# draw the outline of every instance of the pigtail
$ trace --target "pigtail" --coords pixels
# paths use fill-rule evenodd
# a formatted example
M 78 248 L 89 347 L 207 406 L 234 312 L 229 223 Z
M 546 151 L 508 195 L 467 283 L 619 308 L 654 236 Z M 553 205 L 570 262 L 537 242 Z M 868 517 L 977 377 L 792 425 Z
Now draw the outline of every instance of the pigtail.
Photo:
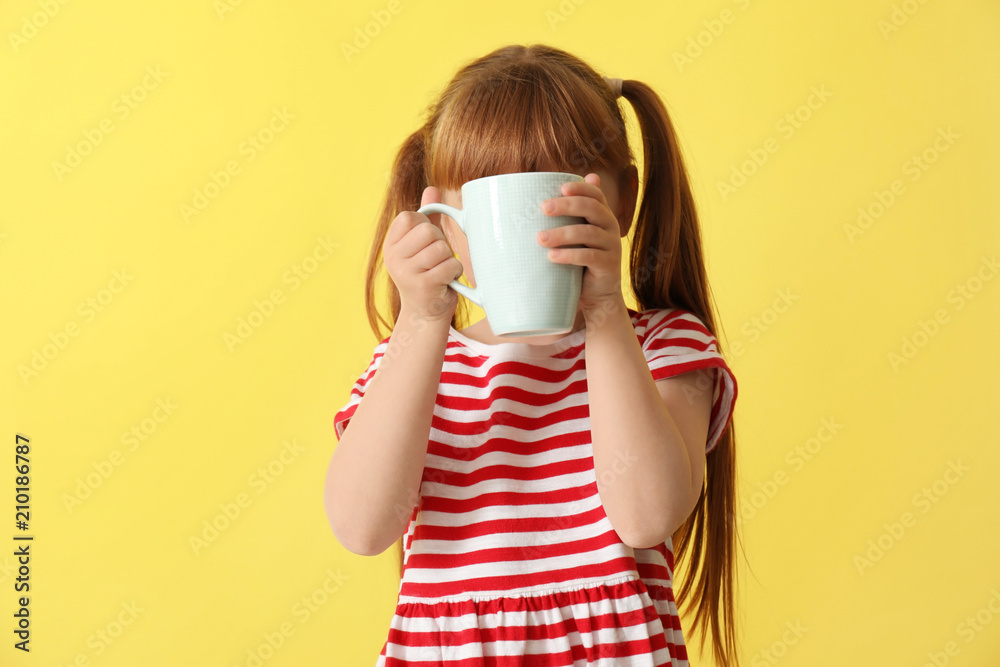
M 383 268 L 382 250 L 388 230 L 396 216 L 403 211 L 415 211 L 419 208 L 423 191 L 431 183 L 427 173 L 426 147 L 430 123 L 410 135 L 402 145 L 394 161 L 386 194 L 378 219 L 369 254 L 365 283 L 365 305 L 369 323 L 377 341 L 383 340 L 394 327 L 400 313 L 401 305 L 399 292 L 388 273 L 384 274 L 386 291 L 389 303 L 390 320 L 386 320 L 378 309 L 376 301 L 376 290 L 379 276 Z M 461 299 L 452 320 L 452 326 L 458 327 L 459 314 L 463 312 Z
M 639 310 L 654 308 L 681 308 L 698 316 L 714 336 L 716 332 L 694 201 L 676 133 L 662 101 L 652 88 L 637 80 L 624 80 L 621 95 L 630 102 L 636 114 L 642 135 L 644 168 L 642 194 L 630 254 L 630 279 Z M 736 582 L 735 556 L 738 540 L 735 503 L 736 469 L 733 423 L 706 458 L 706 485 L 692 514 L 674 534 L 675 562 L 691 561 L 678 593 L 677 601 L 695 607 L 694 626 L 700 628 L 702 650 L 711 625 L 715 662 L 723 667 L 736 667 L 739 663 L 733 605 Z M 725 621 L 720 629 L 720 611 Z M 691 583 L 697 570 L 697 583 Z
M 381 209 L 370 249 L 365 284 L 365 305 L 370 326 L 377 340 L 382 340 L 389 334 L 383 331 L 383 326 L 391 331 L 397 321 L 401 304 L 398 290 L 386 273 L 386 278 L 391 317 L 391 322 L 385 319 L 377 307 L 375 293 L 378 276 L 383 267 L 382 249 L 389 227 L 398 213 L 407 210 L 416 210 L 419 206 L 420 199 L 426 180 L 424 173 L 424 157 L 425 129 L 421 128 L 412 134 L 402 145 L 393 164 L 386 196 Z

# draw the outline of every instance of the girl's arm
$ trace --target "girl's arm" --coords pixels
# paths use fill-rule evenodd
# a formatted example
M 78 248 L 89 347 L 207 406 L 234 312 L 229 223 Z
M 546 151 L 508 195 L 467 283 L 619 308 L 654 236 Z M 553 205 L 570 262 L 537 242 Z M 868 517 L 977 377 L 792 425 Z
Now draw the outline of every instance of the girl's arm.
M 586 357 L 593 455 L 599 492 L 607 517 L 624 543 L 634 548 L 648 548 L 666 541 L 691 513 L 699 497 L 704 479 L 705 452 L 712 402 L 712 375 L 690 372 L 665 380 L 654 382 L 624 303 L 619 300 L 608 302 L 587 317 Z
M 381 554 L 403 534 L 416 504 L 425 462 L 432 418 L 447 342 L 450 319 L 429 320 L 407 310 L 404 304 L 382 359 L 332 456 L 327 473 L 324 498 L 328 519 L 338 541 L 351 552 L 361 555 Z

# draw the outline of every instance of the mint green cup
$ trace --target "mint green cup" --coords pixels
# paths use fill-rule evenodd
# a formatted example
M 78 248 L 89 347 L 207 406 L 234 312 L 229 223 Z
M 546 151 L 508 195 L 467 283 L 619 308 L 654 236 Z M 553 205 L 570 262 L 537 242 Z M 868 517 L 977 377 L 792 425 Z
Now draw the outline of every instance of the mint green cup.
M 580 175 L 561 172 L 522 172 L 490 176 L 469 181 L 461 186 L 463 210 L 436 202 L 419 208 L 419 214 L 442 213 L 452 218 L 466 236 L 476 287 L 472 289 L 454 280 L 448 285 L 484 310 L 491 329 L 496 336 L 511 337 L 545 336 L 572 332 L 577 314 L 584 266 L 554 262 L 547 257 L 549 248 L 538 244 L 537 233 L 542 230 L 573 224 L 588 224 L 584 218 L 572 216 L 549 216 L 542 211 L 541 205 L 545 200 L 562 196 L 561 188 L 564 183 L 584 180 Z

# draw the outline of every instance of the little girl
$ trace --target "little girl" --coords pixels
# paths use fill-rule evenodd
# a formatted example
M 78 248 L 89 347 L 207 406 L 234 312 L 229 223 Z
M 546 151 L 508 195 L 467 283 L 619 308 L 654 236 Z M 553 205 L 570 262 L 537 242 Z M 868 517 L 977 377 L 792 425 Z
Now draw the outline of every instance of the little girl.
M 336 538 L 353 553 L 374 556 L 399 541 L 401 577 L 397 606 L 377 666 L 689 666 L 676 598 L 694 606 L 703 641 L 711 633 L 717 665 L 737 666 L 733 600 L 735 584 L 735 455 L 732 419 L 738 384 L 718 348 L 694 202 L 675 133 L 660 97 L 639 80 L 606 79 L 575 57 L 556 48 L 534 45 L 503 47 L 461 69 L 399 152 L 371 250 L 366 285 L 366 309 L 378 346 L 333 423 L 339 442 L 328 467 L 325 507 Z M 563 171 L 585 176 L 542 206 L 546 214 L 580 216 L 588 223 L 557 228 L 537 239 L 552 260 L 584 266 L 577 326 L 566 336 L 498 338 L 485 318 L 459 331 L 459 297 L 447 284 L 465 272 L 475 285 L 464 234 L 450 218 L 415 213 L 421 205 L 440 200 L 460 208 L 460 186 L 476 177 L 524 171 Z M 635 109 L 643 139 L 642 200 L 635 216 L 639 181 L 618 96 Z M 621 241 L 636 220 L 630 254 L 630 283 L 639 310 L 626 307 L 621 284 Z M 391 310 L 389 322 L 376 311 L 374 286 L 384 259 Z M 675 564 L 691 549 L 698 580 L 673 591 Z

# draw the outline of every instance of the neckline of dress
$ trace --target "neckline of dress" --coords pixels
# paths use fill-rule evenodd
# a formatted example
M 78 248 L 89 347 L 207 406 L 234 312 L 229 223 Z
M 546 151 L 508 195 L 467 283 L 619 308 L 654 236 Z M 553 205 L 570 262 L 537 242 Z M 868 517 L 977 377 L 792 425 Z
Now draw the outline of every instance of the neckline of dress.
M 551 343 L 545 344 L 520 343 L 516 342 L 504 342 L 492 344 L 473 339 L 449 325 L 449 335 L 459 343 L 480 355 L 493 356 L 548 358 L 564 353 L 570 349 L 585 342 L 586 334 L 586 326 L 574 331 Z M 628 312 L 633 321 L 640 312 L 628 306 Z
M 492 357 L 497 356 L 543 358 L 552 357 L 584 342 L 586 335 L 586 326 L 571 332 L 551 343 L 545 344 L 538 344 L 518 342 L 503 342 L 492 344 L 472 339 L 450 325 L 449 330 L 450 336 L 464 346 L 470 348 L 478 354 Z

